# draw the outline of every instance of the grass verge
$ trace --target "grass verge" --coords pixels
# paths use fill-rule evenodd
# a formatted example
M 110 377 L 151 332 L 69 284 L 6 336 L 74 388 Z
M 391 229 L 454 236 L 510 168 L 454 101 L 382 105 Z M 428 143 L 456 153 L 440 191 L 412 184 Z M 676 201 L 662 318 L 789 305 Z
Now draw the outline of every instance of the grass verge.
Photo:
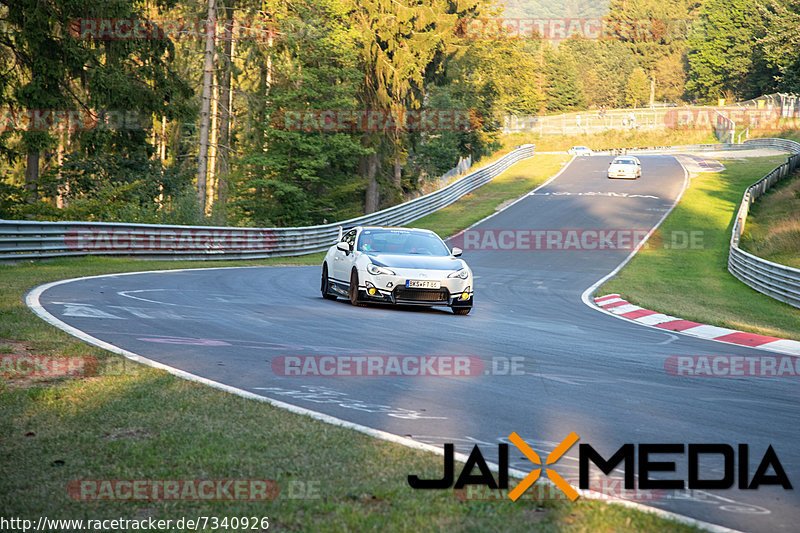
M 695 244 L 682 247 L 654 246 L 641 250 L 619 274 L 601 287 L 597 294 L 619 293 L 632 303 L 678 317 L 735 329 L 786 338 L 800 339 L 800 311 L 757 292 L 740 282 L 727 271 L 728 248 L 733 219 L 745 188 L 786 160 L 780 156 L 725 161 L 726 170 L 719 173 L 704 173 L 694 177 L 680 203 L 658 230 L 664 244 L 683 244 L 685 236 L 696 235 Z
M 166 372 L 135 364 L 84 343 L 36 318 L 23 304 L 22 295 L 30 287 L 53 280 L 106 273 L 179 268 L 297 264 L 320 264 L 321 254 L 290 259 L 218 262 L 150 262 L 104 258 L 60 259 L 47 262 L 0 266 L 0 360 L 9 361 L 8 355 L 90 357 L 98 360 L 98 372 L 92 377 L 47 379 L 5 374 L 0 384 L 0 516 L 5 518 L 146 519 L 178 520 L 182 517 L 268 517 L 269 531 L 349 531 L 372 530 L 411 531 L 652 531 L 683 532 L 695 529 L 627 508 L 590 501 L 462 502 L 450 491 L 417 491 L 409 489 L 405 478 L 412 473 L 431 478 L 441 475 L 441 458 L 373 438 L 171 376 Z M 70 481 L 111 479 L 163 480 L 268 479 L 276 481 L 281 492 L 275 501 L 77 501 L 67 494 Z M 525 166 L 518 165 L 488 186 L 492 201 L 468 197 L 447 209 L 465 225 L 534 186 L 560 165 L 559 158 L 539 156 Z M 422 221 L 443 235 L 453 231 L 449 218 Z M 536 179 L 525 175 L 537 171 Z
M 800 268 L 800 217 L 800 172 L 792 177 L 785 179 L 757 200 L 751 207 L 740 244 L 743 249 L 767 260 L 797 268 Z

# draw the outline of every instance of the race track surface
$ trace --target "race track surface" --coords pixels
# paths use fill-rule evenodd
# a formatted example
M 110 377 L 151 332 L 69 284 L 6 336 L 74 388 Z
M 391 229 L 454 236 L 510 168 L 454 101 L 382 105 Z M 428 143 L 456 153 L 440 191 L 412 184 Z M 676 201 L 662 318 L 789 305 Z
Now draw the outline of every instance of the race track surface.
M 446 309 L 354 307 L 345 301 L 324 301 L 319 294 L 319 267 L 213 269 L 103 277 L 66 283 L 44 290 L 40 302 L 51 315 L 91 336 L 175 368 L 254 393 L 439 447 L 453 441 L 458 452 L 468 453 L 477 442 L 490 461 L 496 458 L 496 445 L 515 431 L 544 458 L 572 430 L 607 458 L 624 443 L 742 443 L 750 445 L 750 476 L 769 445 L 773 446 L 791 482 L 800 483 L 797 380 L 783 378 L 690 378 L 668 375 L 664 360 L 673 355 L 760 355 L 768 352 L 693 338 L 616 319 L 583 304 L 580 294 L 622 262 L 631 250 L 488 250 L 463 253 L 476 276 L 476 306 L 469 316 L 456 316 Z M 609 157 L 577 157 L 557 179 L 477 226 L 474 230 L 648 230 L 671 208 L 684 186 L 685 171 L 672 156 L 641 156 L 644 176 L 635 181 L 605 179 Z M 481 375 L 470 377 L 284 377 L 274 373 L 270 363 L 277 357 L 290 355 L 466 355 L 481 358 L 487 367 L 501 371 L 512 357 L 522 365 L 523 375 Z M 645 494 L 645 504 L 744 531 L 798 531 L 800 500 L 797 491 L 765 486 L 758 490 L 672 491 Z M 577 443 L 553 468 L 577 487 Z M 654 474 L 659 478 L 686 478 L 686 455 L 667 455 L 654 460 L 676 460 L 678 471 Z M 527 473 L 535 466 L 511 445 L 510 465 Z M 722 476 L 719 463 L 705 465 L 704 476 Z

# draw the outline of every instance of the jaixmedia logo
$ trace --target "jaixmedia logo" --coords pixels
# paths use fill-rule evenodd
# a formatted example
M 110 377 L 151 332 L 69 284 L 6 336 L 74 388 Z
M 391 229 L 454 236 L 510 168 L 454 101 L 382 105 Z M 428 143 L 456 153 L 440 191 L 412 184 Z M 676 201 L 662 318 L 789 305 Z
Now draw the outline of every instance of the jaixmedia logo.
M 589 444 L 582 442 L 579 446 L 579 489 L 591 489 L 590 480 L 594 467 L 607 476 L 620 467 L 624 472 L 624 488 L 649 490 L 722 489 L 737 488 L 743 490 L 755 490 L 764 485 L 778 485 L 787 491 L 793 488 L 773 447 L 769 445 L 751 475 L 751 451 L 748 444 L 733 445 L 718 443 L 670 443 L 624 444 L 607 458 Z M 497 449 L 497 480 L 493 475 L 478 445 L 474 446 L 457 479 L 454 475 L 454 443 L 444 443 L 444 472 L 441 479 L 421 479 L 416 475 L 408 475 L 408 484 L 415 489 L 462 489 L 466 486 L 483 486 L 492 490 L 505 490 L 509 488 L 509 444 L 499 443 Z M 536 467 L 507 494 L 512 501 L 516 501 L 541 477 L 542 471 L 570 500 L 575 501 L 580 494 L 552 467 L 580 438 L 573 431 L 551 452 L 543 463 L 539 456 L 515 431 L 508 438 Z M 687 480 L 675 477 L 654 479 L 652 474 L 676 472 L 678 464 L 686 464 Z M 709 472 L 704 472 L 700 465 L 713 459 L 718 462 L 721 458 L 722 469 L 715 468 Z M 477 466 L 479 473 L 472 473 Z M 665 455 L 673 456 L 667 461 Z

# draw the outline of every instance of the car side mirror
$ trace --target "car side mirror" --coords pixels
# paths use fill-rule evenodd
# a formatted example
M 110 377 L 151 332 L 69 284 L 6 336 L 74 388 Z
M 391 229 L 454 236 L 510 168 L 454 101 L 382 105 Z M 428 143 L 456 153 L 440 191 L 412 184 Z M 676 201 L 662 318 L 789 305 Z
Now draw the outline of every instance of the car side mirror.
M 350 243 L 342 241 L 341 241 L 337 243 L 337 249 L 345 252 L 348 253 L 351 251 L 351 247 Z
M 462 249 L 458 248 L 459 247 L 454 247 L 452 250 L 452 255 L 455 257 L 459 257 L 461 256 L 463 252 Z

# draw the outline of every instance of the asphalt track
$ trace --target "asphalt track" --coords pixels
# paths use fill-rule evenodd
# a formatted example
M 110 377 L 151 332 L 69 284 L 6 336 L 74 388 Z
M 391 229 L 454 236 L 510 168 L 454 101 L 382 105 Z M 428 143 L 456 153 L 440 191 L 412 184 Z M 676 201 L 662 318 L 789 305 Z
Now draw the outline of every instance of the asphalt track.
M 464 252 L 476 276 L 476 306 L 469 316 L 456 316 L 447 310 L 352 306 L 344 301 L 325 301 L 320 296 L 318 267 L 209 269 L 90 278 L 53 286 L 41 293 L 40 304 L 56 318 L 93 337 L 161 363 L 253 393 L 439 447 L 453 441 L 458 452 L 468 453 L 476 442 L 491 461 L 496 457 L 496 445 L 515 431 L 544 458 L 572 430 L 607 458 L 624 443 L 748 443 L 751 477 L 767 446 L 772 445 L 796 490 L 800 480 L 797 382 L 789 378 L 677 378 L 666 373 L 663 362 L 671 355 L 754 355 L 768 352 L 689 337 L 631 323 L 591 309 L 581 301 L 581 293 L 623 261 L 630 250 L 531 251 L 489 250 Z M 641 156 L 645 175 L 637 181 L 606 180 L 607 157 L 576 158 L 557 179 L 478 225 L 475 229 L 648 229 L 660 221 L 683 189 L 686 172 L 672 156 Z M 288 355 L 472 355 L 501 372 L 511 358 L 521 358 L 524 375 L 482 375 L 474 377 L 278 377 L 270 365 L 274 358 Z M 672 491 L 642 494 L 645 504 L 735 529 L 750 531 L 796 531 L 800 520 L 800 498 L 797 491 L 762 485 L 758 490 Z M 577 444 L 553 468 L 577 487 Z M 678 471 L 653 474 L 657 478 L 686 478 L 686 455 L 655 456 L 656 460 L 675 460 Z M 510 465 L 526 473 L 535 467 L 512 446 Z M 705 464 L 704 477 L 722 476 L 719 463 Z

